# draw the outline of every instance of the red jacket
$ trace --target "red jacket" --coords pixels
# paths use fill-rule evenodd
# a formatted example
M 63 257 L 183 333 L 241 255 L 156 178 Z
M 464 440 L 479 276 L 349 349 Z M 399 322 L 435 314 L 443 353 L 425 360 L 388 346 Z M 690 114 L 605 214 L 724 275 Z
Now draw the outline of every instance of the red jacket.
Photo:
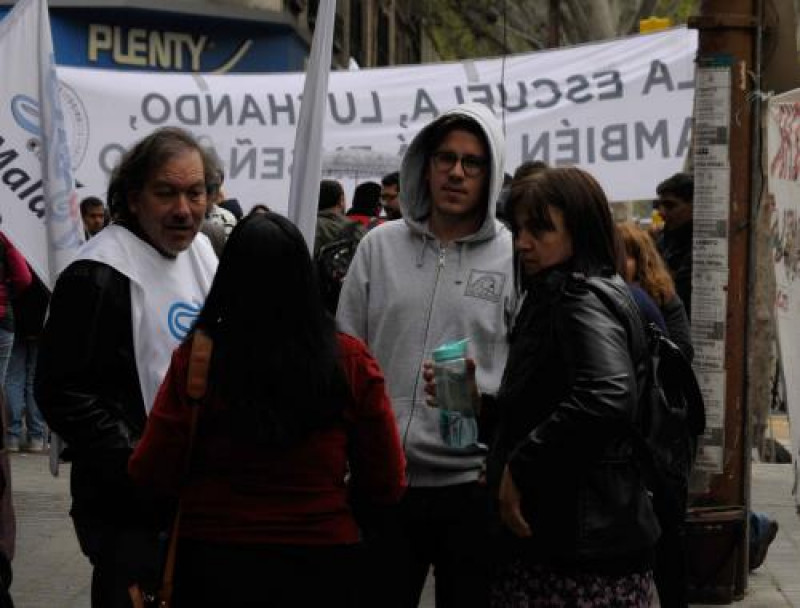
M 369 230 L 377 226 L 382 224 L 385 220 L 376 216 L 371 216 L 355 213 L 345 215 L 348 220 L 360 223 L 364 228 L 365 230 Z
M 348 503 L 348 488 L 345 482 L 348 467 L 360 493 L 375 502 L 389 504 L 399 500 L 405 488 L 405 461 L 380 368 L 363 343 L 350 336 L 339 334 L 341 363 L 354 395 L 353 404 L 344 411 L 345 424 L 314 433 L 302 442 L 282 451 L 234 443 L 226 429 L 228 424 L 227 407 L 219 399 L 202 402 L 192 458 L 191 482 L 180 492 L 183 507 L 181 537 L 217 542 L 316 545 L 357 543 L 360 534 Z M 184 476 L 191 415 L 185 388 L 190 344 L 185 343 L 177 349 L 151 412 L 143 436 L 129 462 L 129 473 L 136 481 L 177 495 Z
M 25 259 L 4 234 L 0 231 L 0 248 L 5 249 L 5 258 L 3 261 L 4 270 L 5 274 L 0 282 L 0 320 L 6 317 L 11 297 L 16 296 L 20 294 L 29 287 L 32 281 L 32 276 Z M 9 289 L 12 290 L 10 294 Z

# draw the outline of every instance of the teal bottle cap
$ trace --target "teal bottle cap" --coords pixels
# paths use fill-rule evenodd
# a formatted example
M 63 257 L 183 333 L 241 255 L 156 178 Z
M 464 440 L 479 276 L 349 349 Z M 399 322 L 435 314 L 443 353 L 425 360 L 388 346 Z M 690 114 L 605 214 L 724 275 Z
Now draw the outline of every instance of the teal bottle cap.
M 467 345 L 470 339 L 466 338 L 461 340 L 449 342 L 442 345 L 435 349 L 432 353 L 433 360 L 436 362 L 441 362 L 465 357 Z

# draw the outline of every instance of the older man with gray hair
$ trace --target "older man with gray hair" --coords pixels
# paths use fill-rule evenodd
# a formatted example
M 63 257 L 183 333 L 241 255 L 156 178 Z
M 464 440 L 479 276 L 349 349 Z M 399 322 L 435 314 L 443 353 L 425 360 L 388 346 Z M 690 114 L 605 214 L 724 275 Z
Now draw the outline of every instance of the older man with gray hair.
M 197 236 L 218 169 L 212 157 L 189 133 L 177 128 L 161 128 L 142 140 L 126 153 L 112 174 L 107 197 L 115 223 L 103 230 L 79 251 L 76 260 L 60 275 L 51 298 L 50 315 L 42 334 L 35 386 L 36 399 L 50 427 L 67 442 L 64 459 L 71 461 L 72 516 L 81 549 L 93 565 L 92 608 L 130 608 L 129 586 L 155 584 L 158 577 L 158 536 L 168 520 L 169 506 L 148 492 L 133 485 L 127 474 L 127 461 L 140 436 L 174 348 L 183 340 L 204 300 L 216 269 L 216 257 L 206 237 Z

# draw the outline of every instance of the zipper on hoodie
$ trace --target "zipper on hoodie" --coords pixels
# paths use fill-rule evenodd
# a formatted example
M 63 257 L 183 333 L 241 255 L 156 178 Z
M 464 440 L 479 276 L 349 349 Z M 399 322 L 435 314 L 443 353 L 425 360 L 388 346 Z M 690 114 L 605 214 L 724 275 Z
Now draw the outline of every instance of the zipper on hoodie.
M 428 306 L 425 322 L 425 327 L 423 348 L 424 349 L 427 342 L 436 294 L 437 294 L 439 281 L 441 272 L 445 265 L 447 247 L 440 245 L 438 258 L 434 280 L 433 288 Z M 426 354 L 423 349 L 422 359 L 419 362 L 412 395 L 412 407 L 408 419 L 402 442 L 403 448 L 405 453 L 407 439 L 416 409 L 417 405 L 417 393 L 421 375 L 420 371 L 422 364 L 426 357 Z M 407 481 L 410 481 L 410 476 Z

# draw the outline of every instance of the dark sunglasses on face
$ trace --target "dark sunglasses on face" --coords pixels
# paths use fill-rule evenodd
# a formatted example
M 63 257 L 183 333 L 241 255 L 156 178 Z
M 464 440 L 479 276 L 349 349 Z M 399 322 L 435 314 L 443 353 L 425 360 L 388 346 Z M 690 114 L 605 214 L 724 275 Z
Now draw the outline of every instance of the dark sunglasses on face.
M 465 175 L 472 178 L 480 176 L 484 173 L 488 165 L 488 160 L 483 157 L 472 155 L 465 155 L 461 156 L 451 151 L 445 150 L 441 150 L 434 153 L 431 158 L 434 166 L 437 171 L 450 171 L 460 161 L 462 169 Z

